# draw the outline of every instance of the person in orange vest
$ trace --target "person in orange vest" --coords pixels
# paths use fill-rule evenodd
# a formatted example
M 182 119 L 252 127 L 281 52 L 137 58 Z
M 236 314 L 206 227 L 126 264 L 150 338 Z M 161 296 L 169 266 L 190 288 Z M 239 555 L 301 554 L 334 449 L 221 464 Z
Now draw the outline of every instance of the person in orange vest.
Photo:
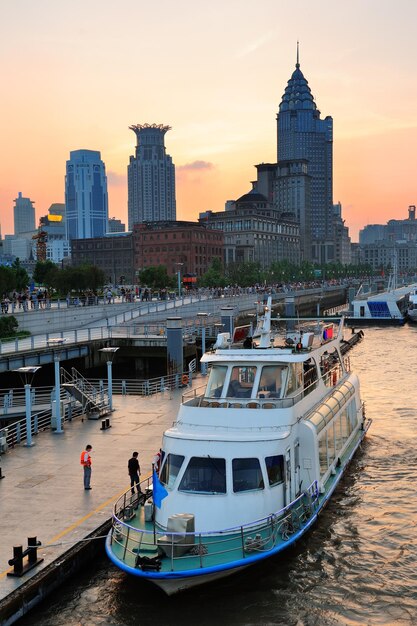
M 92 447 L 89 443 L 81 454 L 80 462 L 83 467 L 84 473 L 84 490 L 91 490 L 90 482 L 92 469 L 91 470 L 92 462 L 90 454 Z

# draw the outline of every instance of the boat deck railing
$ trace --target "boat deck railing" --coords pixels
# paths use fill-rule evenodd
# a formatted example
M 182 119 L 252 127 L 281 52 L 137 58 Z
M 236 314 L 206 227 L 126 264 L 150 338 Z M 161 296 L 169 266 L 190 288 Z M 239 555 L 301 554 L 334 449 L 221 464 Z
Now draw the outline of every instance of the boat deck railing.
M 205 395 L 206 385 L 201 385 L 188 390 L 182 395 L 182 403 L 188 406 L 207 408 L 266 409 L 280 409 L 292 407 L 317 387 L 318 378 L 290 396 L 282 398 L 263 398 L 259 397 L 253 398 L 210 397 Z M 344 357 L 344 368 L 338 362 L 322 373 L 322 378 L 327 388 L 332 389 L 335 387 L 347 377 L 350 371 L 350 362 L 348 357 Z
M 137 495 L 131 497 L 129 489 L 116 503 L 114 509 L 111 538 L 111 545 L 113 553 L 126 564 L 136 568 L 141 567 L 141 558 L 154 554 L 161 562 L 162 572 L 188 570 L 229 564 L 257 553 L 270 551 L 277 547 L 279 543 L 285 543 L 311 521 L 319 506 L 319 493 L 318 484 L 315 480 L 309 487 L 287 506 L 276 512 L 247 524 L 215 531 L 199 532 L 172 532 L 166 529 L 161 529 L 152 522 L 143 523 L 139 528 L 128 522 L 138 516 L 144 519 L 143 508 L 137 505 Z M 166 556 L 161 555 L 161 544 Z M 150 487 L 148 478 L 147 489 Z M 139 513 L 134 512 L 139 508 Z

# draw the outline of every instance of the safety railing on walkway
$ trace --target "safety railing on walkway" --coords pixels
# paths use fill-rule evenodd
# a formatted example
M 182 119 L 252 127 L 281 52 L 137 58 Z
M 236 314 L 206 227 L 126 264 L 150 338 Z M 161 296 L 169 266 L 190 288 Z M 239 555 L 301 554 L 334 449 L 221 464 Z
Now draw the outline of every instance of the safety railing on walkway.
M 163 392 L 184 388 L 192 385 L 193 377 L 196 371 L 196 361 L 195 358 L 191 364 L 191 368 L 186 371 L 182 374 L 179 373 L 145 380 L 129 379 L 112 379 L 112 391 L 114 395 L 131 395 L 148 396 Z M 105 384 L 104 379 L 88 379 L 93 386 L 99 388 Z
M 27 423 L 26 418 L 13 422 L 4 428 L 0 429 L 0 453 L 4 453 L 8 449 L 12 448 L 16 445 L 24 443 L 28 437 Z M 52 406 L 51 408 L 35 413 L 31 415 L 30 426 L 32 436 L 36 436 L 42 431 L 48 430 L 55 427 Z M 62 423 L 70 421 L 84 413 L 82 405 L 72 400 L 68 400 L 68 395 L 64 394 L 61 398 L 61 405 L 63 409 L 63 413 L 61 417 Z
M 25 390 L 21 388 L 14 388 L 10 389 L 0 389 L 0 417 L 8 415 L 11 409 L 24 407 L 26 403 L 25 396 Z M 31 404 L 33 408 L 36 405 L 46 405 L 51 403 L 55 399 L 54 394 L 54 387 L 50 386 L 46 386 L 42 387 L 33 387 L 31 390 Z

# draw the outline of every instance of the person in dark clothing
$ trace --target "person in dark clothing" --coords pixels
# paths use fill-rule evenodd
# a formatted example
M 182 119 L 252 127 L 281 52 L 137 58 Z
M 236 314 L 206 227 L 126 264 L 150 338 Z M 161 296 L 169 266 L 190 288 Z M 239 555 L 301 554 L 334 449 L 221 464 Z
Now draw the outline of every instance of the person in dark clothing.
M 134 451 L 132 455 L 128 462 L 128 473 L 130 477 L 130 483 L 132 496 L 135 491 L 134 486 L 136 483 L 137 493 L 141 493 L 140 485 L 140 481 L 139 477 L 141 472 L 139 463 L 138 458 L 138 452 Z

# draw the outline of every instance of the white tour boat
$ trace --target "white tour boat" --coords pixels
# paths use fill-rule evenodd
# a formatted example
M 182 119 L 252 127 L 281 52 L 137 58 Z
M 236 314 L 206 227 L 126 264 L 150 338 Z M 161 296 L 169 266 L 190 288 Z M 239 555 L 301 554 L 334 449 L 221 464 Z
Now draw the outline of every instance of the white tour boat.
M 341 354 L 343 319 L 315 323 L 306 331 L 295 331 L 284 339 L 271 331 L 271 300 L 262 308 L 251 347 L 234 346 L 226 334 L 219 336 L 216 349 L 203 355 L 202 361 L 208 365 L 209 373 L 205 386 L 190 389 L 184 394 L 176 421 L 163 435 L 160 479 L 153 473 L 153 484 L 142 483 L 144 494 L 139 500 L 128 491 L 115 503 L 112 527 L 106 541 L 106 551 L 111 560 L 125 572 L 153 582 L 169 594 L 226 576 L 286 550 L 309 530 L 328 501 L 369 428 L 370 420 L 365 419 L 357 375 L 350 372 L 349 360 Z

